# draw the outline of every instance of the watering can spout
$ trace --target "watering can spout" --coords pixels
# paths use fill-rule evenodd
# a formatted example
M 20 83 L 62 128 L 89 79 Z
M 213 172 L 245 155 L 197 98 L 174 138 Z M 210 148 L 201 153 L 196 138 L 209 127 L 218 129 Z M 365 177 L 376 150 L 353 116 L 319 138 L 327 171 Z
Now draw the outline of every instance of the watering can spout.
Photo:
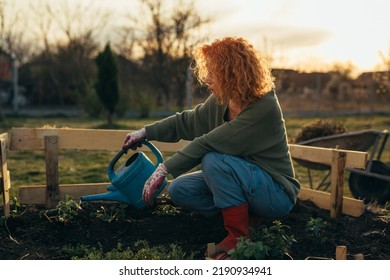
M 118 191 L 111 185 L 110 184 L 107 188 L 108 192 L 99 194 L 88 195 L 80 197 L 81 201 L 114 201 L 123 203 L 130 204 L 130 203 L 129 199 L 125 197 L 122 193 Z

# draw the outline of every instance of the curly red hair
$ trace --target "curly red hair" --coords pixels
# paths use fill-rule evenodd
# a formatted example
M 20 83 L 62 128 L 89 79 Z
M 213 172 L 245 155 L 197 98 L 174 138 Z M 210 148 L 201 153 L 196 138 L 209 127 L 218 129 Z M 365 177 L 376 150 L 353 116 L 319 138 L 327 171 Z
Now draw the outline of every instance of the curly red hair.
M 213 79 L 217 89 L 213 93 L 221 104 L 227 104 L 229 100 L 239 103 L 244 102 L 253 102 L 260 98 L 274 88 L 274 79 L 266 61 L 255 48 L 244 39 L 239 38 L 228 37 L 216 40 L 210 45 L 206 44 L 199 48 L 194 55 L 195 65 L 194 71 L 200 83 L 205 84 L 206 78 L 209 73 L 212 73 Z

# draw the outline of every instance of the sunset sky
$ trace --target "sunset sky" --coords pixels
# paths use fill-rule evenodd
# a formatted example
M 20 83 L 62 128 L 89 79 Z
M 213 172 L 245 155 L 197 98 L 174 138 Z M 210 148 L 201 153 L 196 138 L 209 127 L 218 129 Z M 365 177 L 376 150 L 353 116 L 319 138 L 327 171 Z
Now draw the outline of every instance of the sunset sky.
M 274 63 L 288 65 L 296 67 L 309 66 L 316 68 L 318 64 L 331 64 L 335 62 L 345 63 L 349 61 L 358 67 L 360 71 L 371 70 L 382 62 L 378 52 L 380 51 L 388 56 L 390 44 L 390 1 L 386 0 L 274 0 L 232 0 L 228 1 L 218 0 L 197 0 L 199 7 L 216 16 L 216 20 L 210 29 L 212 38 L 229 35 L 245 36 L 261 49 L 268 49 L 275 56 Z
M 273 57 L 272 67 L 289 67 L 299 69 L 308 69 L 321 70 L 336 63 L 344 64 L 350 62 L 360 71 L 378 70 L 378 65 L 383 64 L 379 51 L 390 57 L 390 0 L 384 0 L 194 0 L 200 14 L 214 19 L 207 30 L 210 40 L 225 36 L 238 36 L 245 37 L 263 52 Z M 133 11 L 137 0 L 66 0 L 75 3 L 83 2 L 102 5 L 109 8 L 115 13 L 122 14 L 126 11 Z M 27 7 L 26 3 L 42 0 L 11 0 Z M 176 0 L 167 0 L 172 2 L 176 3 Z

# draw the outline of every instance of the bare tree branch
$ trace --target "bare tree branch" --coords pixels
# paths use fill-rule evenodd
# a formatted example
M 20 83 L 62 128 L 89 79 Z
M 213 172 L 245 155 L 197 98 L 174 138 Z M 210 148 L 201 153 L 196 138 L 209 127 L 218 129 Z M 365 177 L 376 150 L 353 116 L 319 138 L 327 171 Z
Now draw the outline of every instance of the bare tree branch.
M 24 63 L 30 58 L 32 51 L 31 45 L 27 40 L 24 32 L 27 28 L 27 23 L 24 19 L 24 15 L 11 13 L 10 11 L 17 9 L 13 6 L 7 6 L 8 2 L 1 0 L 0 3 L 0 48 L 9 53 L 12 54 L 19 63 Z M 7 15 L 12 15 L 11 17 Z

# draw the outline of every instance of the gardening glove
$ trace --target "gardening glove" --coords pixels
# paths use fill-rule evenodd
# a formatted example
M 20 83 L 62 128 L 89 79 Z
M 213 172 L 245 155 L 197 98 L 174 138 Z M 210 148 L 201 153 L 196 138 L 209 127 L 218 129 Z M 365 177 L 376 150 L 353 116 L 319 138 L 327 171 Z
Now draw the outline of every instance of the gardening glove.
M 152 206 L 154 202 L 153 197 L 154 199 L 154 194 L 158 191 L 164 181 L 165 177 L 169 174 L 164 164 L 160 163 L 157 168 L 152 174 L 146 182 L 145 182 L 142 196 L 144 201 L 146 205 L 151 206 Z
M 124 141 L 123 148 L 126 149 L 131 148 L 132 150 L 136 150 L 137 148 L 142 146 L 141 142 L 146 139 L 146 135 L 145 128 L 141 128 L 143 129 L 137 130 L 127 134 L 125 139 Z

